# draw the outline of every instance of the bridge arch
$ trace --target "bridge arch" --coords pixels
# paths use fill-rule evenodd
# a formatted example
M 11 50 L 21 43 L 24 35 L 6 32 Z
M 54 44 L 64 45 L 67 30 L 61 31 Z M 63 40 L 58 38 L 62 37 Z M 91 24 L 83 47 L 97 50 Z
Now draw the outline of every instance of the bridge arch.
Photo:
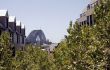
M 33 30 L 28 36 L 26 39 L 26 43 L 30 43 L 33 44 L 39 42 L 40 42 L 40 44 L 46 43 L 46 38 L 44 32 L 41 30 Z M 38 38 L 37 37 L 39 37 L 40 41 L 39 41 L 35 40 Z

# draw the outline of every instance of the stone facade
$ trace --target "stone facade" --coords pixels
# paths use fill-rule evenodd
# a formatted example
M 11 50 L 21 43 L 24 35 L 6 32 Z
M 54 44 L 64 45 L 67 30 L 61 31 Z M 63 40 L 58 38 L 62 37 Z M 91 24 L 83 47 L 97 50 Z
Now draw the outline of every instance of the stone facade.
M 11 40 L 11 43 L 17 47 L 15 48 L 19 48 L 19 46 L 21 50 L 22 49 L 21 46 L 22 48 L 25 44 L 25 37 L 26 39 L 25 32 L 25 28 L 21 26 L 21 22 L 17 22 L 16 19 L 16 17 L 14 16 L 10 16 L 8 15 L 8 11 L 6 10 L 0 10 L 0 36 L 1 34 L 1 33 L 5 31 L 9 32 Z M 20 25 L 17 25 L 17 23 L 20 23 Z

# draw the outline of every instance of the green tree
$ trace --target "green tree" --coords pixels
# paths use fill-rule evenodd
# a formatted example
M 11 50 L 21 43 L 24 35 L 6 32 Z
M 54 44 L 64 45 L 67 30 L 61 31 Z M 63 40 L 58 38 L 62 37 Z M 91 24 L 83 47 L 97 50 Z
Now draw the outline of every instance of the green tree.
M 109 49 L 110 45 L 110 0 L 101 0 L 100 3 L 100 5 L 96 6 L 94 14 L 95 21 L 96 23 L 96 28 L 95 26 L 96 30 L 97 35 L 96 36 L 98 41 L 100 41 L 100 45 L 106 48 L 105 49 L 105 50 L 107 54 L 105 55 L 108 55 L 107 64 L 108 70 L 110 69 L 110 60 L 109 62 L 110 58 L 110 47 Z
M 56 68 L 53 66 L 53 61 L 52 63 L 51 58 L 48 58 L 48 53 L 46 51 L 42 51 L 41 49 L 36 46 L 30 45 L 26 46 L 26 47 L 24 51 L 19 51 L 19 49 L 16 53 L 16 55 L 13 61 L 12 62 L 14 66 L 13 65 L 14 69 L 19 70 L 55 70 L 52 68 Z
M 10 42 L 10 36 L 8 32 L 3 32 L 0 37 L 0 70 L 11 70 L 12 69 L 12 65 L 11 67 L 12 64 L 11 65 L 12 58 L 12 52 Z
M 54 54 L 55 64 L 57 68 L 57 70 L 71 70 L 71 65 L 70 58 L 71 58 L 69 53 L 69 49 L 66 43 L 66 40 L 62 41 L 59 45 L 57 49 L 56 48 Z

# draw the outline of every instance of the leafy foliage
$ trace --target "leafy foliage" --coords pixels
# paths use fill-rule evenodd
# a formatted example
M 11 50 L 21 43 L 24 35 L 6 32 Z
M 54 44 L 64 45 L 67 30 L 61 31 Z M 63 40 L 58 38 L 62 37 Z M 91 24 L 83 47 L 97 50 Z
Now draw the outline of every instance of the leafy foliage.
M 94 13 L 95 24 L 91 26 L 79 26 L 77 22 L 76 21 L 74 25 L 71 20 L 70 25 L 68 29 L 67 30 L 68 34 L 63 41 L 60 42 L 60 43 L 53 53 L 48 54 L 46 51 L 42 51 L 37 45 L 37 47 L 32 45 L 25 46 L 25 50 L 24 51 L 18 50 L 14 53 L 16 53 L 15 57 L 12 57 L 13 53 L 13 52 L 10 42 L 10 38 L 9 33 L 5 32 L 0 36 L 0 70 L 110 70 L 110 32 L 110 1 L 108 0 L 100 0 L 100 4 L 96 6 L 94 10 L 95 10 Z
M 9 33 L 5 32 L 4 31 L 0 37 L 0 70 L 11 70 L 12 68 L 11 63 L 12 57 L 12 53 L 10 43 L 10 38 Z
M 66 35 L 66 40 L 65 40 L 67 45 L 66 48 L 64 43 L 61 47 L 60 45 L 59 48 L 54 51 L 56 52 L 55 55 L 56 58 L 56 54 L 56 53 L 60 55 L 64 54 L 62 55 L 64 56 L 61 56 L 57 57 L 56 60 L 61 59 L 63 60 L 56 61 L 58 62 L 56 63 L 60 64 L 56 66 L 61 66 L 61 68 L 59 69 L 62 70 L 68 70 L 66 69 L 67 67 L 66 68 L 62 69 L 61 69 L 62 68 L 65 66 L 67 65 L 65 64 L 63 66 L 61 65 L 65 62 L 62 62 L 67 60 L 71 62 L 72 63 L 68 63 L 69 68 L 67 69 L 71 70 L 107 70 L 105 69 L 109 70 L 110 66 L 109 68 L 110 63 L 109 58 L 110 60 L 110 55 L 109 51 L 110 52 L 109 48 L 110 44 L 110 8 L 109 4 L 110 6 L 110 1 L 108 0 L 100 0 L 100 4 L 95 7 L 94 15 L 95 23 L 94 25 L 90 26 L 82 26 L 80 27 L 77 22 L 73 25 L 71 20 L 70 25 L 68 29 L 68 31 L 67 29 L 69 35 L 67 37 Z M 66 50 L 62 50 L 62 48 L 64 48 L 65 48 L 65 49 Z M 67 54 L 65 55 L 64 53 L 66 52 Z M 64 59 L 65 58 L 67 58 L 68 56 L 68 59 Z M 59 63 L 60 62 L 62 63 Z

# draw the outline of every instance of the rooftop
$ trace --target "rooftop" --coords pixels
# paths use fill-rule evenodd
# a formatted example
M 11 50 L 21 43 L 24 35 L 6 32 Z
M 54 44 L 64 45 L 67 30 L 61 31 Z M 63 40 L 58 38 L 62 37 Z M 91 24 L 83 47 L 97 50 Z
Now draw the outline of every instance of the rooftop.
M 15 22 L 16 18 L 15 16 L 9 16 L 9 22 Z
M 94 7 L 94 3 L 97 3 L 95 2 L 99 0 L 91 0 L 91 2 L 82 10 L 82 14 L 88 10 L 88 7 L 90 9 Z
M 21 28 L 24 29 L 25 27 L 25 25 L 23 24 L 21 24 Z
M 16 26 L 21 26 L 21 21 L 16 21 Z
M 8 14 L 8 10 L 0 10 L 0 16 L 7 16 Z
M 97 1 L 99 0 L 91 0 L 90 4 L 92 4 L 96 2 Z

